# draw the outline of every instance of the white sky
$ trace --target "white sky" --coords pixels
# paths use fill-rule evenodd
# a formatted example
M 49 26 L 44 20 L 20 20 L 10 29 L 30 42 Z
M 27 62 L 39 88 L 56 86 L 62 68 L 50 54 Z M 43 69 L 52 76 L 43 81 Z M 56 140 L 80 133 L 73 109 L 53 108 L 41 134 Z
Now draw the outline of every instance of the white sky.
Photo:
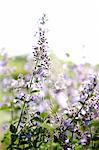
M 33 37 L 33 31 L 36 25 L 36 23 L 39 17 L 41 17 L 43 12 L 47 14 L 49 20 L 48 24 L 49 32 L 49 45 L 52 50 L 60 57 L 63 58 L 65 52 L 70 52 L 71 54 L 71 58 L 77 62 L 79 62 L 83 61 L 81 57 L 86 55 L 86 60 L 93 63 L 99 63 L 99 0 L 0 0 L 0 48 L 1 48 L 5 47 L 7 51 L 8 51 L 10 55 L 30 53 L 32 53 Z

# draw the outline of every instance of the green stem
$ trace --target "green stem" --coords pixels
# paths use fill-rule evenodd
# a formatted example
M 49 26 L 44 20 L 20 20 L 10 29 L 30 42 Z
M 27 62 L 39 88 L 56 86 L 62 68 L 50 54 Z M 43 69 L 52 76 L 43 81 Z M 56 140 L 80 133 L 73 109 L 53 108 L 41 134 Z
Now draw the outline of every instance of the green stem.
M 22 106 L 20 117 L 17 125 L 17 129 L 18 131 L 19 124 L 20 124 L 23 113 L 25 105 L 25 100 L 23 106 L 23 108 Z
M 82 106 L 79 110 L 71 121 L 70 124 L 73 122 L 78 115 L 81 110 L 82 110 L 84 106 L 86 101 L 85 100 Z M 68 128 L 68 125 L 67 128 L 66 127 L 65 132 Z
M 13 122 L 14 115 L 13 114 L 14 110 L 13 109 L 14 106 L 12 101 L 11 104 L 11 122 Z
M 91 140 L 92 148 L 94 148 L 94 144 L 93 139 L 92 130 L 90 126 L 90 130 Z M 90 122 L 92 120 L 90 115 Z

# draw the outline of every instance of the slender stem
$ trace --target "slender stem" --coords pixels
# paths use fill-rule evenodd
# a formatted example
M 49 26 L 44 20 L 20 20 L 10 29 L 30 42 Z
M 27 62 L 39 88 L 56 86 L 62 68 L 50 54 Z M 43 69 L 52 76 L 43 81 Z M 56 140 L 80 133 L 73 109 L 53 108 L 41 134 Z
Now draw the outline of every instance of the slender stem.
M 20 124 L 23 113 L 25 105 L 25 100 L 23 106 L 23 108 L 22 106 L 20 117 L 17 125 L 17 129 L 18 131 L 19 124 Z
M 82 106 L 78 111 L 74 117 L 71 121 L 70 124 L 73 122 L 80 112 L 83 108 L 86 102 L 89 98 L 89 95 L 85 101 L 84 101 Z M 66 131 L 69 127 L 67 125 L 67 128 L 63 131 Z
M 92 128 L 90 126 L 90 132 L 91 138 L 92 148 L 94 148 L 93 137 L 92 132 Z M 90 115 L 90 122 L 92 120 Z
M 79 110 L 71 121 L 70 124 L 73 122 L 78 115 L 81 110 L 82 110 L 84 106 L 86 101 L 85 100 L 82 106 Z M 65 132 L 68 128 L 68 125 L 67 128 L 66 127 Z
M 71 140 L 73 143 L 74 132 L 73 130 L 72 133 Z
M 11 102 L 11 122 L 13 122 L 14 115 L 13 114 L 14 110 L 13 112 L 13 105 L 14 107 L 13 102 Z

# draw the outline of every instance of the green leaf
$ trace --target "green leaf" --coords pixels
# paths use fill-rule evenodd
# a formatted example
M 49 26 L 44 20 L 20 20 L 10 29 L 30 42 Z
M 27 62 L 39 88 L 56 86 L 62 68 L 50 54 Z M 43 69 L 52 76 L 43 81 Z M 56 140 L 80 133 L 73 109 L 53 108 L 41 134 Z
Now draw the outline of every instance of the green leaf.
M 44 122 L 43 124 L 42 122 L 42 127 L 45 128 L 51 132 L 55 131 L 54 130 L 54 129 L 50 123 L 48 123 Z
M 39 90 L 35 90 L 31 91 L 31 93 L 36 93 L 41 91 Z
M 4 145 L 9 145 L 10 141 L 10 131 L 7 131 L 4 135 L 4 136 L 1 142 L 4 143 L 6 144 Z
M 16 127 L 12 124 L 10 126 L 10 132 L 12 133 L 16 133 L 17 131 Z
M 42 122 L 42 119 L 39 117 L 35 117 L 32 119 L 38 122 Z
M 96 126 L 94 127 L 99 127 L 99 120 L 92 120 L 89 125 L 89 127 Z
M 43 112 L 43 114 L 42 112 L 40 116 L 43 118 L 47 118 L 48 116 L 48 112 Z
M 6 105 L 5 105 L 1 107 L 0 110 L 0 111 L 5 110 L 6 111 L 10 111 L 12 109 Z
M 99 134 L 95 134 L 92 139 L 92 140 L 97 141 L 99 142 Z
M 57 113 L 59 109 L 59 105 L 56 103 L 54 103 L 51 110 L 52 112 L 52 114 L 56 114 Z
M 22 141 L 21 139 L 20 144 L 21 145 L 28 144 L 28 141 Z
M 14 143 L 16 141 L 18 136 L 17 135 L 17 134 L 12 133 L 11 136 L 11 142 Z

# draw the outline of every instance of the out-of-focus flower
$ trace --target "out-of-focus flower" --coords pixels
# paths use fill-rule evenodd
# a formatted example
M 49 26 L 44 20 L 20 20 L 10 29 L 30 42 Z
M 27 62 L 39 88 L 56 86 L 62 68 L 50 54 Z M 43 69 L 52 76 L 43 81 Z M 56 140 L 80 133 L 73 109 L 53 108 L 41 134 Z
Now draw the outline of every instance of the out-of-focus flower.
M 68 106 L 68 102 L 67 98 L 63 92 L 61 91 L 55 93 L 56 97 L 56 99 L 58 103 L 60 106 L 60 107 L 65 108 L 69 107 Z

